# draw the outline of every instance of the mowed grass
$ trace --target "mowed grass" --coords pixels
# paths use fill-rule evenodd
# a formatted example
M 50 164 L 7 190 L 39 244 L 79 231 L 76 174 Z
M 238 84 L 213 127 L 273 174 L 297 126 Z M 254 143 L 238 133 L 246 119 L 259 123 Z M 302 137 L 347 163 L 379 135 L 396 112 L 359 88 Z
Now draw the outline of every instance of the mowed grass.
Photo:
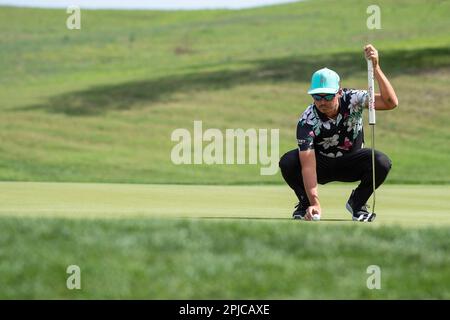
M 66 30 L 66 11 L 0 7 L 0 14 L 0 128 L 0 180 L 19 181 L 63 181 L 141 183 L 236 184 L 282 184 L 279 176 L 261 176 L 257 165 L 232 166 L 218 165 L 176 166 L 170 159 L 170 152 L 176 143 L 169 139 L 176 128 L 186 128 L 192 133 L 193 120 L 202 120 L 204 129 L 280 129 L 280 154 L 296 147 L 295 130 L 298 117 L 312 100 L 306 93 L 311 74 L 325 65 L 341 74 L 343 87 L 365 88 L 367 84 L 362 46 L 371 41 L 380 51 L 381 65 L 397 91 L 400 103 L 398 110 L 377 113 L 377 147 L 392 157 L 394 167 L 386 183 L 450 183 L 449 118 L 447 92 L 450 76 L 449 1 L 380 1 L 382 29 L 367 30 L 367 8 L 373 2 L 349 0 L 339 2 L 315 0 L 277 6 L 239 11 L 213 10 L 185 12 L 131 11 L 82 11 L 82 30 L 76 31 Z
M 298 201 L 289 186 L 226 186 L 180 185 L 93 184 L 79 183 L 42 183 L 0 182 L 0 216 L 9 216 L 29 218 L 55 217 L 64 218 L 194 218 L 229 219 L 290 219 L 294 206 Z M 394 185 L 383 185 L 376 194 L 377 225 L 399 225 L 415 227 L 424 226 L 450 226 L 450 186 Z M 352 224 L 350 215 L 345 208 L 345 204 L 355 184 L 331 184 L 319 186 L 323 212 L 323 223 Z M 373 204 L 370 198 L 368 204 Z
M 323 222 L 294 221 L 290 219 L 294 199 L 287 187 L 275 186 L 249 186 L 135 185 L 47 183 L 0 183 L 0 297 L 6 299 L 26 298 L 75 299 L 91 298 L 102 299 L 316 299 L 450 299 L 449 239 L 450 217 L 449 187 L 435 186 L 383 186 L 377 194 L 377 221 L 371 224 L 353 223 L 343 206 L 351 189 L 350 185 L 328 185 L 320 187 L 324 207 Z M 68 265 L 78 265 L 81 270 L 81 290 L 67 290 Z M 381 290 L 367 289 L 367 267 L 377 265 L 381 270 Z

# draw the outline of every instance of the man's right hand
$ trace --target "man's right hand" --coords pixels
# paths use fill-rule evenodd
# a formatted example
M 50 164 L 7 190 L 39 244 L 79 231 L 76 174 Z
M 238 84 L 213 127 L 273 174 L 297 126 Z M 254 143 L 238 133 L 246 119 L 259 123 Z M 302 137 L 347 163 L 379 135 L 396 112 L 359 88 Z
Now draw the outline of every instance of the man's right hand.
M 314 206 L 309 206 L 306 211 L 306 213 L 304 217 L 305 220 L 309 221 L 313 220 L 313 215 L 314 215 L 318 214 L 320 217 L 321 213 L 321 210 L 320 205 L 312 205 Z

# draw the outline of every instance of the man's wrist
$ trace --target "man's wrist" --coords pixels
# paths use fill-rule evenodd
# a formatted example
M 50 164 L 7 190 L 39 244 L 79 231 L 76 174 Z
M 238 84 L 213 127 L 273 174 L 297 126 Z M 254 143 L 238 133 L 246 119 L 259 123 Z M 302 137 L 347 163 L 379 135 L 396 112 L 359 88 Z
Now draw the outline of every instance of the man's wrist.
M 310 202 L 311 207 L 312 206 L 316 206 L 320 207 L 320 204 L 318 196 L 313 196 L 310 198 L 312 198 Z

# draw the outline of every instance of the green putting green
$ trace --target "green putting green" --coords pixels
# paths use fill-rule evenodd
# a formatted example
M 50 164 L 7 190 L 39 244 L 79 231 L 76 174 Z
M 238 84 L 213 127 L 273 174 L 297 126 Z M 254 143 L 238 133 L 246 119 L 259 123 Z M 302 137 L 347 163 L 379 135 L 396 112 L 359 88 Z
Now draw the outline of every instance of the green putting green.
M 296 200 L 294 194 L 287 186 L 218 186 L 196 185 L 153 185 L 118 184 L 0 182 L 0 216 L 91 218 L 133 218 L 144 217 L 173 218 L 250 218 L 290 219 Z M 390 225 L 395 224 L 406 226 L 450 225 L 450 186 L 428 185 L 384 185 L 377 190 L 376 205 L 377 218 L 376 224 Z M 354 184 L 327 184 L 319 187 L 323 213 L 321 223 L 351 222 L 350 216 L 344 207 Z

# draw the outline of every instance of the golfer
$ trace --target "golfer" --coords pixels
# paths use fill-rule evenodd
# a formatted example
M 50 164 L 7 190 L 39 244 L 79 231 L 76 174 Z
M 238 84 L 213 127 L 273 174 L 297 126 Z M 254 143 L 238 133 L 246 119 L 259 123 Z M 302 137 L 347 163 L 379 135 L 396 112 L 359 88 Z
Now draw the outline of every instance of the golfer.
M 364 141 L 363 126 L 363 108 L 368 108 L 368 92 L 364 90 L 357 90 L 341 88 L 339 75 L 330 69 L 324 68 L 317 71 L 312 75 L 311 86 L 308 92 L 313 100 L 300 117 L 297 127 L 297 134 L 298 149 L 291 150 L 281 157 L 279 164 L 284 179 L 294 191 L 299 201 L 293 214 L 294 219 L 312 220 L 315 214 L 321 214 L 321 206 L 317 185 L 334 181 L 351 182 L 360 181 L 359 185 L 352 192 L 346 206 L 354 221 L 372 221 L 376 217 L 368 211 L 366 203 L 373 191 L 371 149 L 363 148 Z M 374 75 L 378 83 L 380 93 L 375 93 L 375 110 L 392 110 L 399 104 L 395 91 L 387 78 L 381 70 L 378 53 L 374 46 L 369 44 L 364 47 L 365 58 L 373 60 Z M 382 152 L 375 150 L 375 187 L 378 188 L 385 180 L 391 167 L 391 160 Z

